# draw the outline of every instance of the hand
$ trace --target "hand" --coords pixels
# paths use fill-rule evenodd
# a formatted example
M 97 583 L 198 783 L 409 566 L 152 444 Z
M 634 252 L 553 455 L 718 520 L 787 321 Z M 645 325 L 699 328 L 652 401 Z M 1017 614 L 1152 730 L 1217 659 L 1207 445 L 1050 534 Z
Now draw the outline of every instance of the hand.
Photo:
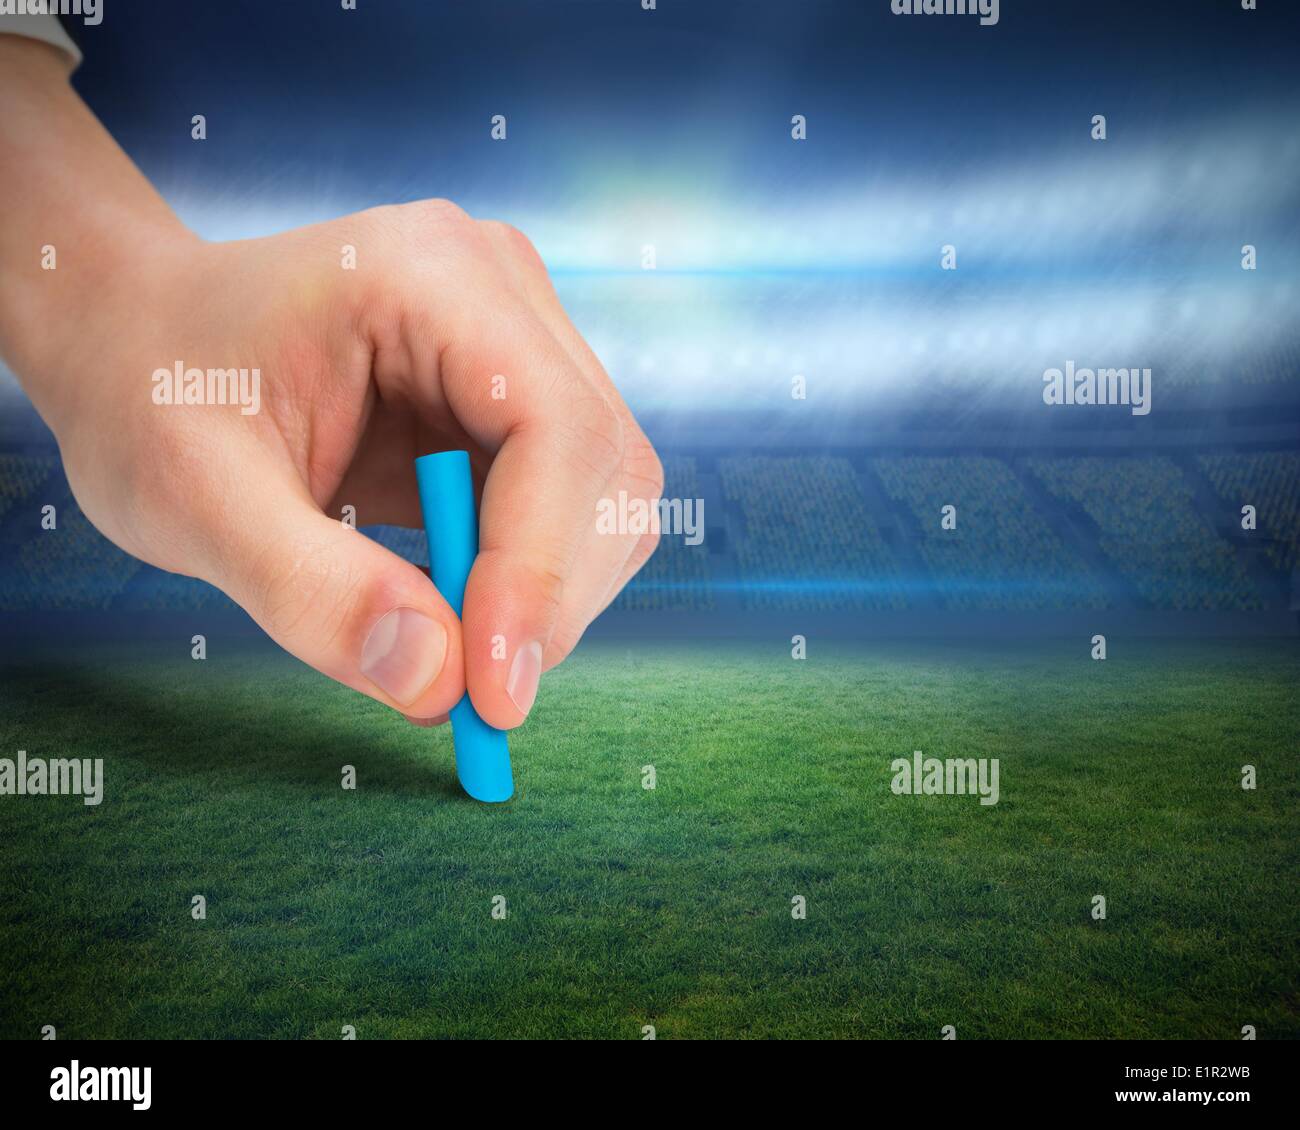
M 600 364 L 566 318 L 537 253 L 522 235 L 503 224 L 475 222 L 450 203 L 431 201 L 377 210 L 267 239 L 212 246 L 186 240 L 143 263 L 140 276 L 121 280 L 61 388 L 54 423 L 73 490 L 89 520 L 126 551 L 164 569 L 207 579 L 243 606 L 282 646 L 324 673 L 416 718 L 444 715 L 467 688 L 485 721 L 502 728 L 518 725 L 532 705 L 541 671 L 559 662 L 654 549 L 654 536 L 596 534 L 596 505 L 603 496 L 657 497 L 662 485 L 660 463 Z M 466 590 L 463 627 L 424 574 L 338 520 L 343 505 L 353 505 L 359 523 L 422 526 L 412 462 L 419 454 L 466 447 L 482 488 L 480 552 Z M 236 405 L 155 404 L 153 373 L 191 368 L 260 370 L 260 406 L 254 415 Z M 356 248 L 356 270 L 341 268 L 344 246 Z
M 19 310 L 9 309 L 0 342 L 59 441 L 73 493 L 89 519 L 118 546 L 159 568 L 207 579 L 240 604 L 283 647 L 327 675 L 416 719 L 440 718 L 468 691 L 481 717 L 501 729 L 519 725 L 532 706 L 541 672 L 559 662 L 655 548 L 656 536 L 597 534 L 596 505 L 602 497 L 656 498 L 663 486 L 660 462 L 595 356 L 569 323 L 537 253 L 522 234 L 500 223 L 476 222 L 444 200 L 385 207 L 264 239 L 214 245 L 198 240 L 115 167 L 115 206 L 131 219 L 107 225 L 101 217 L 37 217 L 25 238 L 8 237 L 0 252 L 31 274 L 24 286 L 61 288 L 57 314 L 34 329 L 54 340 L 43 349 Z M 481 491 L 480 553 L 466 588 L 463 627 L 424 573 L 338 520 L 344 505 L 355 506 L 358 523 L 422 526 L 412 461 L 421 453 L 468 448 Z M 258 369 L 260 409 L 246 415 L 237 404 L 155 404 L 156 370 Z M 66 106 L 48 89 L 29 108 L 56 115 L 38 135 L 0 136 L 0 148 L 49 144 L 49 136 L 86 129 L 84 108 Z M 36 250 L 59 224 L 59 279 L 42 280 Z M 86 158 L 87 138 L 45 177 Z M 345 247 L 355 248 L 356 269 L 344 269 Z M 25 290 L 0 293 L 21 308 Z M 30 188 L 42 195 L 50 187 L 38 174 Z

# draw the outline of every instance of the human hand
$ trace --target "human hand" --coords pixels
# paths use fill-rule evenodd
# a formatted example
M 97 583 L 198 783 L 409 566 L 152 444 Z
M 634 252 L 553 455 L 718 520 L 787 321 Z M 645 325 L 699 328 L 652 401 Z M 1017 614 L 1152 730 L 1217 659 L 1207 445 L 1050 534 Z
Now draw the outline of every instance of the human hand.
M 209 245 L 176 232 L 119 274 L 77 331 L 81 347 L 64 353 L 59 377 L 44 383 L 38 399 L 60 443 L 71 487 L 87 517 L 120 547 L 157 567 L 206 579 L 228 594 L 287 650 L 333 678 L 419 720 L 443 716 L 467 689 L 481 717 L 500 729 L 519 725 L 532 705 L 541 672 L 559 662 L 654 549 L 656 535 L 596 533 L 596 503 L 604 496 L 657 497 L 663 484 L 659 460 L 595 356 L 569 323 L 537 253 L 522 234 L 502 224 L 476 222 L 444 200 L 377 209 L 264 239 Z M 339 521 L 342 506 L 353 505 L 359 524 L 422 525 L 412 463 L 420 454 L 451 448 L 469 449 L 481 493 L 480 552 L 466 588 L 463 627 L 423 572 Z M 260 372 L 259 404 L 162 404 L 176 369 L 242 369 Z M 343 269 L 345 248 L 355 248 L 356 269 Z

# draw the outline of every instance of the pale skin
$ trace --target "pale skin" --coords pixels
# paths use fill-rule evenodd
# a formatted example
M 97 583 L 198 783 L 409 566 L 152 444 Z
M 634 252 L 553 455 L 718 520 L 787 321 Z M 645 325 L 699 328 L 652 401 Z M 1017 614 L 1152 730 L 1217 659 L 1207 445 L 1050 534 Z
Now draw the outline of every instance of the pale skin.
M 209 581 L 239 603 L 281 646 L 322 673 L 424 724 L 442 720 L 467 689 L 481 717 L 500 729 L 520 725 L 533 705 L 540 673 L 566 658 L 586 628 L 653 552 L 657 536 L 597 534 L 595 516 L 601 498 L 657 498 L 663 488 L 660 461 L 601 365 L 568 319 L 537 253 L 524 236 L 503 223 L 474 221 L 452 203 L 436 200 L 379 208 L 267 238 L 207 243 L 185 228 L 70 87 L 68 59 L 43 43 L 0 34 L 0 352 L 55 435 L 76 500 L 96 527 L 124 550 L 157 567 Z M 463 627 L 424 572 L 339 521 L 343 506 L 355 506 L 358 523 L 422 526 L 412 461 L 422 453 L 468 448 L 481 486 L 480 553 L 466 588 Z M 229 405 L 159 406 L 151 374 L 180 359 L 186 366 L 261 369 L 261 410 L 250 416 Z M 356 270 L 342 269 L 344 245 L 356 248 Z M 56 270 L 41 269 L 45 246 L 55 248 Z

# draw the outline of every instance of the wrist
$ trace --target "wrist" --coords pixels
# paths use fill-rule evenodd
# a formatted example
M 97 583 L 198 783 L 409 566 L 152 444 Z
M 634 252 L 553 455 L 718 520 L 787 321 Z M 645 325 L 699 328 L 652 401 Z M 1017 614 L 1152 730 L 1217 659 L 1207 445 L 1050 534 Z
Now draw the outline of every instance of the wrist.
M 66 58 L 42 42 L 0 34 L 0 163 L 5 169 L 0 188 L 0 351 L 37 407 L 53 426 L 48 412 L 57 412 L 84 353 L 93 359 L 105 349 L 105 336 L 119 331 L 124 322 L 147 318 L 156 290 L 151 284 L 152 260 L 165 264 L 180 249 L 199 245 L 68 85 Z
M 199 269 L 194 262 L 204 244 L 180 223 L 160 224 L 126 216 L 104 217 L 104 225 L 61 251 L 55 246 L 58 266 L 36 279 L 20 307 L 21 323 L 5 334 L 4 346 L 20 384 L 55 435 L 59 437 L 77 415 L 107 387 L 128 376 L 130 343 L 153 338 L 175 321 L 172 311 Z

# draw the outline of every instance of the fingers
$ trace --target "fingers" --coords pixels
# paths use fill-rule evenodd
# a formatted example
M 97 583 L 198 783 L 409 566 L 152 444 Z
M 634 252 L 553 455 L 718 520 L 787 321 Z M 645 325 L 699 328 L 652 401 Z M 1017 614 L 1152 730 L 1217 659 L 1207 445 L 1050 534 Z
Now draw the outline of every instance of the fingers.
M 440 354 L 441 391 L 456 417 L 478 446 L 492 455 L 481 502 L 479 554 L 466 586 L 463 622 L 467 687 L 477 710 L 488 723 L 501 729 L 519 725 L 533 705 L 546 653 L 552 643 L 601 497 L 606 497 L 624 464 L 624 427 L 618 415 L 500 274 L 491 280 L 492 294 L 466 302 L 456 313 L 456 332 Z
M 479 553 L 467 584 L 463 617 L 468 691 L 480 715 L 497 728 L 510 728 L 522 722 L 535 701 L 544 658 L 562 624 L 560 615 L 580 578 L 579 558 L 600 499 L 606 496 L 622 465 L 622 427 L 617 418 L 589 386 L 575 379 L 560 395 L 536 396 L 522 394 L 500 413 L 509 420 L 485 481 L 481 508 Z M 547 347 L 539 338 L 515 364 L 522 367 L 524 356 L 536 356 Z
M 420 570 L 356 531 L 322 514 L 302 490 L 285 483 L 280 490 L 270 485 L 246 493 L 249 503 L 216 533 L 221 549 L 213 581 L 236 601 L 285 649 L 324 674 L 414 718 L 435 718 L 448 712 L 464 693 L 461 627 L 450 607 Z
M 449 714 L 444 714 L 429 718 L 420 718 L 407 715 L 406 720 L 414 725 L 424 728 L 432 728 L 444 725 L 449 721 Z
M 375 305 L 387 327 L 377 332 L 373 371 L 383 399 L 417 404 L 429 435 L 444 434 L 448 415 L 463 429 L 482 483 L 479 553 L 466 588 L 462 629 L 467 689 L 481 717 L 495 727 L 519 725 L 534 704 L 541 672 L 565 655 L 654 543 L 624 530 L 597 535 L 598 504 L 617 498 L 620 489 L 639 497 L 660 482 L 658 460 L 594 356 L 564 316 L 535 251 L 514 229 L 476 223 L 448 205 L 422 205 L 378 218 L 404 235 L 389 276 L 401 289 Z
M 620 494 L 655 506 L 663 490 L 663 468 L 654 450 L 592 350 L 570 322 L 541 259 L 527 238 L 509 225 L 488 221 L 483 224 L 498 260 L 523 300 L 527 302 L 586 379 L 599 390 L 624 427 L 625 442 L 624 466 L 611 487 L 610 503 L 616 502 Z M 658 544 L 658 534 L 601 529 L 594 516 L 573 574 L 567 584 L 556 631 L 544 657 L 544 670 L 560 662 L 577 644 L 583 632 L 649 558 Z

